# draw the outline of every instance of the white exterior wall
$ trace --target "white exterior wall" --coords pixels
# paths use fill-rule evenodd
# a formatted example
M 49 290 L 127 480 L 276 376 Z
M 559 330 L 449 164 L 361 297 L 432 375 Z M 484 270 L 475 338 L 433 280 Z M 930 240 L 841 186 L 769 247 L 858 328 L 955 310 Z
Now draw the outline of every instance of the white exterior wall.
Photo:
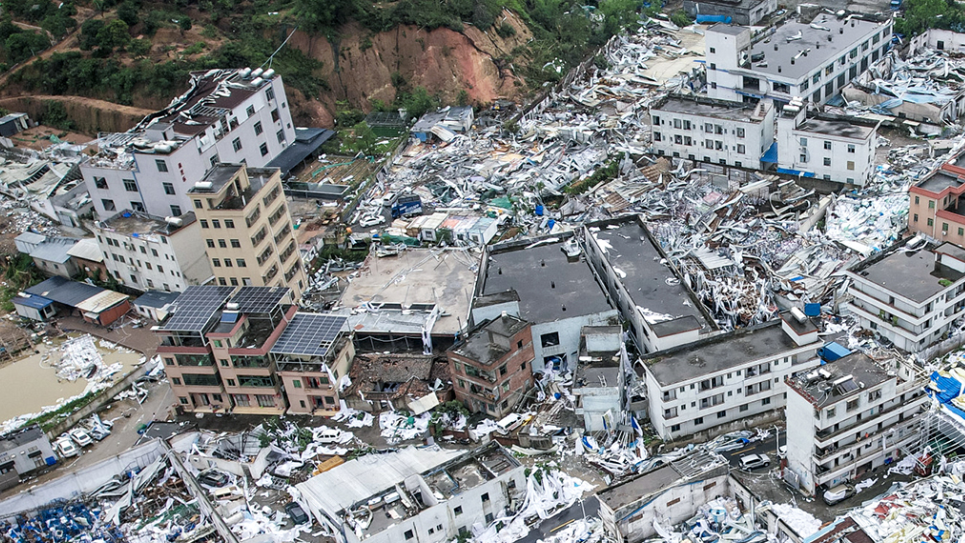
M 719 497 L 729 495 L 728 475 L 724 474 L 700 479 L 692 482 L 676 484 L 646 503 L 633 504 L 622 508 L 616 512 L 612 510 L 601 499 L 600 516 L 608 535 L 620 543 L 636 543 L 657 535 L 653 525 L 656 520 L 663 526 L 679 524 L 694 516 L 701 506 Z M 630 508 L 637 504 L 640 509 Z M 627 516 L 630 511 L 635 513 Z
M 646 380 L 651 421 L 657 434 L 666 441 L 679 438 L 737 420 L 784 408 L 785 378 L 794 373 L 806 371 L 819 365 L 821 360 L 813 356 L 822 343 L 816 342 L 780 354 L 775 357 L 750 361 L 725 371 L 708 373 L 697 378 L 665 386 L 660 384 L 646 365 Z M 772 364 L 769 372 L 751 377 L 746 376 L 748 368 L 766 363 Z M 707 390 L 701 390 L 701 382 L 715 377 L 723 377 L 723 385 Z M 723 403 L 701 409 L 701 400 L 711 398 L 723 393 Z M 765 381 L 770 381 L 770 389 L 746 395 L 746 387 L 756 386 Z M 796 355 L 801 362 L 796 364 L 791 363 Z M 718 419 L 718 412 L 727 412 L 724 417 Z M 703 418 L 703 423 L 696 424 L 697 418 Z M 672 429 L 674 425 L 679 425 L 679 429 Z M 742 412 L 741 406 L 747 406 Z
M 896 292 L 886 291 L 879 286 L 866 280 L 860 275 L 848 272 L 848 276 L 853 280 L 847 291 L 853 296 L 853 300 L 845 305 L 845 310 L 858 317 L 860 328 L 873 330 L 894 343 L 900 349 L 912 353 L 920 351 L 941 338 L 951 327 L 953 321 L 965 315 L 965 278 L 960 279 L 935 296 L 923 302 L 916 302 L 907 298 Z
M 705 35 L 705 43 L 707 54 L 707 95 L 712 98 L 734 101 L 741 101 L 745 95 L 760 98 L 771 98 L 788 103 L 795 95 L 817 104 L 823 104 L 830 98 L 839 93 L 842 88 L 866 70 L 872 64 L 883 57 L 891 40 L 891 21 L 883 25 L 869 29 L 863 41 L 857 47 L 853 57 L 850 50 L 828 61 L 813 72 L 797 77 L 789 77 L 757 71 L 750 62 L 743 68 L 739 67 L 740 52 L 749 47 L 749 33 L 746 45 L 743 36 L 735 36 L 708 29 Z M 757 88 L 744 87 L 743 76 L 758 78 Z M 872 43 L 875 33 L 880 37 L 878 43 Z M 787 92 L 778 89 L 783 85 L 787 85 Z M 887 36 L 882 36 L 882 31 L 887 28 Z M 832 70 L 827 73 L 828 66 Z
M 526 492 L 525 467 L 519 466 L 474 488 L 465 490 L 447 500 L 426 508 L 416 515 L 401 521 L 383 531 L 360 540 L 353 530 L 347 527 L 344 531 L 348 543 L 398 543 L 408 541 L 416 541 L 421 543 L 450 541 L 457 537 L 461 527 L 470 532 L 474 523 L 485 524 L 485 515 L 490 514 L 498 518 L 505 510 L 509 504 L 507 484 L 510 480 L 515 481 L 515 492 Z M 424 496 L 433 496 L 427 486 L 420 484 Z M 413 531 L 413 538 L 409 539 L 405 538 L 405 531 Z M 483 502 L 481 498 L 483 494 L 488 494 L 490 500 Z M 455 511 L 456 507 L 461 507 L 462 514 L 456 516 Z M 404 485 L 408 488 L 412 482 L 406 481 Z M 440 531 L 436 529 L 440 524 L 444 528 Z M 429 529 L 435 533 L 429 534 Z
M 578 359 L 583 326 L 598 326 L 610 324 L 610 319 L 618 318 L 619 314 L 615 308 L 601 313 L 579 316 L 542 323 L 533 323 L 532 328 L 534 352 L 533 372 L 542 372 L 545 358 L 555 356 L 565 357 L 566 364 L 569 370 L 575 370 Z M 560 345 L 542 347 L 541 336 L 555 332 L 559 333 Z
M 275 76 L 271 82 L 232 110 L 229 119 L 237 119 L 239 124 L 219 139 L 215 139 L 215 127 L 208 127 L 205 132 L 181 143 L 180 147 L 168 154 L 134 152 L 135 164 L 133 170 L 120 170 L 109 168 L 96 168 L 82 164 L 81 169 L 86 184 L 94 202 L 95 211 L 100 218 L 105 219 L 124 209 L 134 209 L 132 202 L 141 203 L 148 214 L 162 217 L 176 215 L 172 206 L 178 206 L 182 214 L 192 210 L 192 203 L 187 193 L 213 166 L 212 161 L 227 163 L 240 163 L 244 161 L 251 167 L 263 167 L 285 149 L 296 137 L 281 76 Z M 133 192 L 125 190 L 123 179 L 135 179 L 139 191 Z M 108 183 L 108 189 L 97 189 L 93 177 L 104 177 Z M 116 211 L 104 210 L 103 199 L 114 200 Z M 156 160 L 165 160 L 168 172 L 160 172 Z M 166 194 L 163 183 L 172 183 L 175 194 Z M 254 125 L 261 121 L 262 132 L 256 136 Z M 237 137 L 242 147 L 236 152 L 232 144 Z M 271 112 L 277 108 L 279 121 L 272 121 Z M 268 153 L 262 156 L 260 148 L 263 143 L 268 145 Z M 246 109 L 254 105 L 254 115 L 248 116 Z M 275 97 L 268 101 L 267 92 L 271 88 Z M 279 130 L 284 138 L 280 141 L 278 135 Z
M 206 256 L 199 225 L 196 221 L 178 230 L 173 236 L 149 235 L 135 237 L 106 230 L 95 229 L 96 238 L 105 258 L 104 262 L 111 274 L 120 282 L 130 288 L 143 291 L 154 289 L 177 292 L 185 290 L 187 286 L 204 284 L 212 275 Z M 120 246 L 109 245 L 105 238 L 115 239 Z
M 651 111 L 651 124 L 653 147 L 657 154 L 752 169 L 761 169 L 760 158 L 773 142 L 774 134 L 774 108 L 768 104 L 764 121 L 738 121 L 698 115 L 666 111 L 654 107 Z M 739 136 L 740 130 L 743 130 L 743 136 Z
M 961 53 L 965 52 L 965 34 L 955 32 L 951 30 L 939 29 L 929 29 L 924 33 L 912 38 L 910 48 L 910 55 L 917 55 L 922 49 L 927 48 L 944 51 L 948 53 Z
M 576 410 L 577 415 L 582 413 L 584 420 L 584 427 L 587 432 L 597 432 L 605 430 L 604 415 L 609 412 L 611 417 L 609 425 L 616 423 L 620 420 L 622 409 L 621 395 L 622 389 L 622 382 L 618 385 L 602 388 L 585 387 L 574 389 L 573 393 L 581 396 L 582 406 Z
M 874 157 L 877 134 L 876 130 L 867 138 L 861 139 L 811 132 L 795 127 L 796 119 L 781 117 L 778 121 L 778 162 L 779 168 L 804 172 L 815 178 L 850 184 L 863 185 L 869 181 L 874 171 Z
M 922 392 L 923 383 L 892 378 L 882 384 L 822 407 L 816 416 L 814 404 L 795 390 L 789 390 L 786 413 L 788 431 L 787 451 L 788 468 L 799 479 L 801 489 L 808 495 L 822 485 L 827 488 L 855 479 L 858 468 L 873 469 L 884 465 L 887 458 L 897 462 L 904 454 L 904 448 L 920 440 L 916 417 L 928 399 Z M 847 403 L 857 397 L 859 403 L 856 409 L 847 411 Z M 881 398 L 873 400 L 869 397 L 877 391 L 881 391 Z

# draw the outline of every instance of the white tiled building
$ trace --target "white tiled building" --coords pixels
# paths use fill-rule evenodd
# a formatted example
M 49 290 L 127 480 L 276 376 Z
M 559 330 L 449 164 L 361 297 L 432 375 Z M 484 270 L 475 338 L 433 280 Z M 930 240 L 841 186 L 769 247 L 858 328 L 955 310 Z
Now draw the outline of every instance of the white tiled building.
M 789 380 L 786 413 L 788 431 L 787 442 L 788 469 L 784 476 L 806 494 L 817 493 L 819 488 L 830 488 L 846 481 L 856 481 L 868 476 L 869 471 L 891 462 L 897 462 L 915 448 L 921 438 L 917 426 L 919 413 L 923 411 L 927 397 L 923 391 L 925 380 L 910 366 L 893 360 L 882 366 L 862 353 L 853 353 L 828 364 L 815 371 Z
M 787 102 L 797 95 L 817 104 L 823 104 L 885 54 L 891 42 L 892 22 L 890 18 L 881 24 L 860 19 L 852 15 L 842 18 L 826 14 L 817 17 L 811 24 L 789 21 L 765 38 L 754 41 L 751 28 L 721 24 L 714 25 L 705 32 L 708 97 L 732 101 L 754 101 L 766 98 Z
M 807 116 L 803 102 L 796 98 L 782 112 L 778 119 L 778 173 L 796 175 L 855 185 L 863 185 L 870 180 L 874 172 L 874 156 L 876 147 L 878 123 L 855 118 L 820 115 Z
M 80 166 L 98 217 L 107 218 L 124 209 L 143 212 L 159 217 L 178 216 L 191 210 L 191 201 L 186 194 L 217 163 L 245 163 L 253 167 L 263 167 L 294 141 L 295 134 L 282 79 L 271 70 L 263 72 L 246 70 L 216 70 L 192 74 L 191 88 L 171 106 L 155 114 L 127 133 L 107 135 L 89 145 L 99 151 Z
M 761 170 L 761 158 L 774 141 L 774 107 L 769 101 L 752 104 L 715 100 L 694 96 L 668 96 L 650 107 L 653 149 L 659 155 L 685 158 L 718 164 Z
M 821 363 L 815 352 L 822 345 L 815 326 L 808 321 L 801 323 L 785 312 L 781 320 L 715 337 L 669 351 L 653 353 L 639 367 L 640 378 L 645 379 L 648 397 L 650 420 L 656 433 L 666 441 L 696 434 L 709 437 L 739 428 L 733 423 L 756 416 L 760 421 L 778 418 L 785 404 L 785 378 L 797 373 L 809 371 Z
M 156 290 L 180 292 L 189 286 L 203 284 L 213 276 L 205 251 L 204 242 L 200 227 L 193 213 L 165 220 L 142 213 L 125 210 L 106 220 L 95 223 L 93 230 L 104 257 L 104 262 L 112 276 L 125 286 L 139 291 Z
M 851 281 L 847 293 L 854 298 L 844 307 L 857 317 L 861 327 L 875 332 L 893 343 L 897 348 L 910 352 L 918 352 L 946 336 L 955 320 L 965 315 L 965 250 L 950 243 L 944 243 L 933 249 L 922 249 L 910 252 L 902 248 L 882 256 L 875 257 L 846 272 Z

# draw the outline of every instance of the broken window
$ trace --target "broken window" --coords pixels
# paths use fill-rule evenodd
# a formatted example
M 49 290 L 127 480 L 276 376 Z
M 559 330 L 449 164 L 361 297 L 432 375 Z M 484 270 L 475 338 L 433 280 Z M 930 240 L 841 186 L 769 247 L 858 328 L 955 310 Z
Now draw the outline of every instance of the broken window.
M 560 344 L 559 332 L 551 332 L 553 333 L 543 334 L 540 338 L 542 347 L 545 348 L 561 345 Z

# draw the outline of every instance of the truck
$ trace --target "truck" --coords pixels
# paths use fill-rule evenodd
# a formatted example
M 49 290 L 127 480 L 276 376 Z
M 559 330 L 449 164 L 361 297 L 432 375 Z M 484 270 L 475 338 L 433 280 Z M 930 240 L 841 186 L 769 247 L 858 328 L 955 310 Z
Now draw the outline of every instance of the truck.
M 392 205 L 391 210 L 391 215 L 393 219 L 399 218 L 400 217 L 421 214 L 423 210 L 421 199 L 418 195 L 410 194 L 403 194 L 398 197 Z

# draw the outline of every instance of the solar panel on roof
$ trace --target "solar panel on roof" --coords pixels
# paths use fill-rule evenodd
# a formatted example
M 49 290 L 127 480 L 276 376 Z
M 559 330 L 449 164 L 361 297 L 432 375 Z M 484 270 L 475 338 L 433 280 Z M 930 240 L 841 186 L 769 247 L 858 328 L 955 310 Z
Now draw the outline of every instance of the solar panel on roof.
M 287 287 L 242 287 L 231 299 L 231 303 L 238 303 L 238 308 L 241 313 L 269 313 L 291 290 Z
M 233 291 L 235 287 L 219 286 L 191 286 L 186 289 L 177 299 L 174 303 L 174 315 L 163 325 L 162 329 L 167 330 L 201 332 L 213 316 L 221 307 Z
M 839 383 L 835 385 L 835 392 L 840 395 L 846 394 L 851 392 L 859 388 L 853 379 L 850 379 L 843 382 Z
M 314 356 L 324 356 L 332 344 L 344 327 L 347 318 L 343 316 L 301 313 L 295 315 L 271 350 L 272 353 Z

